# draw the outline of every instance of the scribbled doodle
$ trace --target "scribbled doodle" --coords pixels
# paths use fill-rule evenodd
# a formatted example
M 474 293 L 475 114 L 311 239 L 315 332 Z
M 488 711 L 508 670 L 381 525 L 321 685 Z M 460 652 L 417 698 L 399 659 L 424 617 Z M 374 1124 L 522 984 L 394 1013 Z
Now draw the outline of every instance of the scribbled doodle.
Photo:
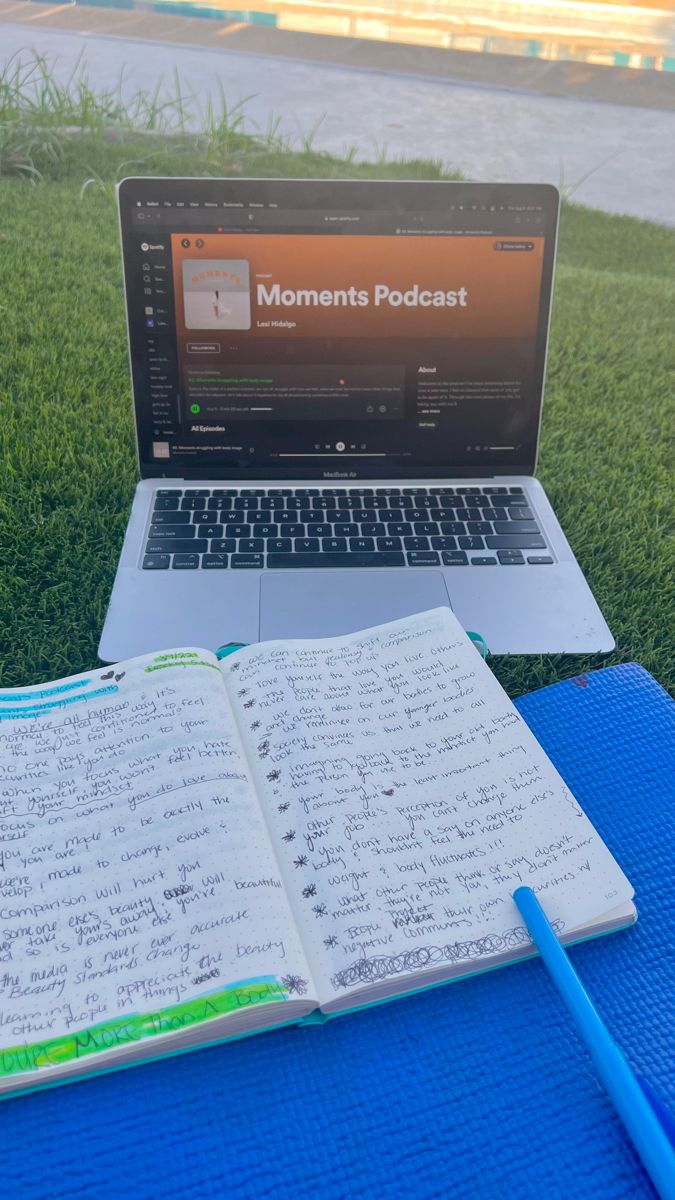
M 308 989 L 308 981 L 297 975 L 290 974 L 281 978 L 282 983 L 290 995 L 297 995 L 301 996 L 305 995 Z
M 294 867 L 299 868 L 306 866 L 308 861 L 307 855 L 302 855 L 298 856 L 294 861 Z
M 266 779 L 270 782 L 275 782 L 279 780 L 281 775 L 281 771 L 275 769 L 267 773 Z
M 316 896 L 317 892 L 316 884 L 308 884 L 303 888 L 302 893 L 303 897 L 307 899 Z
M 286 832 L 283 836 L 282 840 L 287 843 L 292 842 L 296 837 L 296 831 L 293 829 Z
M 312 911 L 316 916 L 323 916 L 327 915 L 327 907 L 325 903 L 320 903 L 313 906 Z
M 323 939 L 324 946 L 329 949 L 336 947 L 338 944 L 338 939 L 336 935 L 332 934 Z
M 431 967 L 439 967 L 446 963 L 453 963 L 485 958 L 532 944 L 526 926 L 521 925 L 506 930 L 501 934 L 488 935 L 481 938 L 453 942 L 442 946 L 422 946 L 394 955 L 380 955 L 362 958 L 336 973 L 332 978 L 333 987 L 352 987 L 358 984 L 373 984 L 400 974 L 410 974 Z M 557 919 L 550 923 L 557 934 L 565 928 L 564 920 Z

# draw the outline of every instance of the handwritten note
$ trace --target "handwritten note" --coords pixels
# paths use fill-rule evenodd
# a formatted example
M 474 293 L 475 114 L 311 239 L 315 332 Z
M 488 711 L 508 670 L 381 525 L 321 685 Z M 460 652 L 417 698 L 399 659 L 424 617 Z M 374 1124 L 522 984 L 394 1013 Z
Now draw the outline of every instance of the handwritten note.
M 159 1033 L 172 1031 L 188 1000 L 217 993 L 221 998 L 212 1013 L 221 1015 L 241 1000 L 229 985 L 262 977 L 282 981 L 267 990 L 248 987 L 246 1002 L 310 994 L 309 974 L 215 657 L 202 651 L 186 650 L 149 657 L 41 687 L 0 693 L 0 1049 L 34 1045 L 124 1016 L 134 1036 L 147 1036 L 152 1026 L 131 1014 L 174 1012 L 150 1031 Z M 15 1069 L 12 1054 L 0 1071 Z
M 238 718 L 292 906 L 324 1002 L 344 991 L 432 967 L 462 963 L 517 948 L 529 941 L 510 896 L 517 885 L 528 884 L 538 893 L 559 929 L 570 929 L 615 907 L 632 896 L 631 886 L 492 674 L 448 609 L 437 610 L 365 633 L 325 641 L 273 643 L 247 648 L 221 665 Z

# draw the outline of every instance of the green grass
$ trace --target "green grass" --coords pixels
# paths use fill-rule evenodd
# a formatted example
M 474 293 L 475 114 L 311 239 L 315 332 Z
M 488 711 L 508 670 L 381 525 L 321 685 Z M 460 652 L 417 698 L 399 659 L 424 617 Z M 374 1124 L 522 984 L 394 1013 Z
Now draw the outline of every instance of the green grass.
M 43 99 L 38 113 L 28 114 L 20 95 L 0 81 L 0 480 L 0 682 L 5 688 L 92 668 L 136 480 L 118 240 L 111 182 L 124 173 L 215 174 L 435 178 L 441 170 L 428 162 L 359 164 L 306 150 L 293 153 L 272 134 L 260 141 L 245 136 L 236 118 L 212 119 L 219 136 L 198 139 L 165 127 L 152 134 L 134 129 L 124 113 L 93 114 L 84 133 L 88 92 L 66 115 L 79 129 L 75 135 L 57 132 L 51 151 L 46 130 L 63 129 L 63 98 Z M 675 686 L 672 633 L 675 602 L 672 543 L 667 542 L 670 491 L 668 432 L 672 425 L 671 378 L 674 230 L 565 205 L 563 209 L 539 473 L 618 643 L 610 657 L 517 657 L 492 660 L 498 677 L 512 696 L 607 663 L 638 660 L 666 686 Z

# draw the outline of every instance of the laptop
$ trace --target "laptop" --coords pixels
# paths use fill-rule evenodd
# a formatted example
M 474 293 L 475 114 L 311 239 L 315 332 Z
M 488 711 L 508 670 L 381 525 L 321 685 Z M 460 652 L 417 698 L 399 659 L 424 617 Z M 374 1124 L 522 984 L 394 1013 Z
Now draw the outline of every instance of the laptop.
M 130 359 L 140 475 L 98 652 L 105 662 L 185 644 L 216 648 L 227 642 L 338 635 L 446 604 L 499 655 L 611 651 L 614 641 L 535 472 L 541 416 L 560 197 L 551 185 L 333 180 L 127 178 L 118 187 Z

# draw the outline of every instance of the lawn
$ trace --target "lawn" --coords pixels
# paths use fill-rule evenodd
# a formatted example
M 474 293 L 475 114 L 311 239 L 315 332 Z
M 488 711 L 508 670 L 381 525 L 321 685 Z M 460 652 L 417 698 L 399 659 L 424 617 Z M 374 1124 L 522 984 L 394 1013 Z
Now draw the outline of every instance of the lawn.
M 111 181 L 121 173 L 221 174 L 439 177 L 439 168 L 427 163 L 358 165 L 311 152 L 293 153 L 271 140 L 260 144 L 232 131 L 213 148 L 142 136 L 39 137 L 23 159 L 17 127 L 0 145 L 0 479 L 0 681 L 4 687 L 24 684 L 92 668 L 136 480 L 135 458 L 116 217 Z M 672 632 L 675 601 L 672 542 L 666 540 L 670 498 L 668 432 L 672 422 L 671 382 L 674 231 L 565 204 L 563 208 L 539 473 L 616 639 L 618 648 L 609 658 L 521 657 L 492 659 L 492 668 L 512 696 L 604 664 L 638 660 L 666 686 L 675 685 Z

